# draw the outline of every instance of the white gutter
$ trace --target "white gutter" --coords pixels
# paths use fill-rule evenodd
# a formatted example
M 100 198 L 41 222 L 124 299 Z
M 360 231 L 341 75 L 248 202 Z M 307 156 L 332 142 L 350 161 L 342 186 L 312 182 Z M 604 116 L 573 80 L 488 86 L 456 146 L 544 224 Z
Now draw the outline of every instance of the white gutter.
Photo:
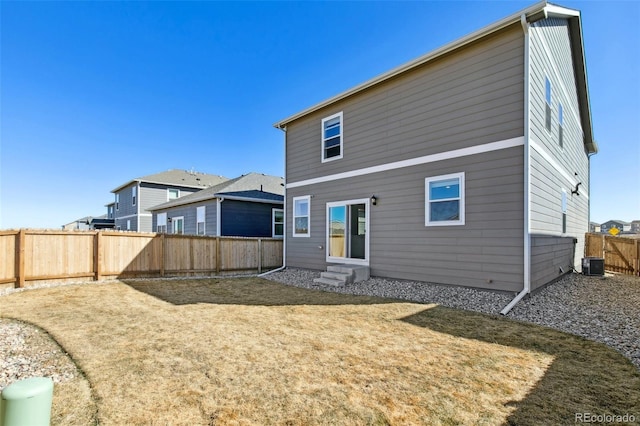
M 531 287 L 530 277 L 531 259 L 531 242 L 530 233 L 531 229 L 530 218 L 530 194 L 531 190 L 530 175 L 531 170 L 530 161 L 530 154 L 531 150 L 530 143 L 530 42 L 529 25 L 524 12 L 521 16 L 521 23 L 524 33 L 524 68 L 525 72 L 524 79 L 524 172 L 524 200 L 523 231 L 523 289 L 499 314 L 505 315 L 526 295 L 530 293 Z

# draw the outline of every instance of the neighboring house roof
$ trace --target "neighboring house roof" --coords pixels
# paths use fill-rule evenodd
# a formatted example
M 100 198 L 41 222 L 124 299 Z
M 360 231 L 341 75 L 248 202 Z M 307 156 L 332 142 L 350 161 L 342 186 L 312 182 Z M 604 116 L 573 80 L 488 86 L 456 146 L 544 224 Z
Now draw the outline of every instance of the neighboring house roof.
M 620 220 L 610 220 L 602 224 L 604 225 L 605 224 L 615 223 L 625 225 L 631 225 L 631 223 L 629 222 L 624 221 Z
M 152 211 L 165 209 L 209 200 L 223 196 L 222 194 L 240 191 L 252 191 L 270 193 L 280 195 L 284 195 L 284 178 L 256 173 L 249 173 L 225 182 L 179 198 L 153 207 L 147 210 Z
M 593 138 L 585 59 L 582 35 L 581 19 L 579 11 L 555 5 L 542 1 L 514 14 L 454 41 L 352 88 L 280 121 L 274 124 L 275 128 L 284 129 L 291 122 L 339 101 L 347 98 L 416 68 L 509 26 L 519 22 L 524 18 L 530 23 L 549 17 L 556 17 L 568 19 L 572 44 L 574 63 L 582 127 L 584 134 L 584 144 L 590 153 L 597 153 L 597 144 Z
M 145 176 L 134 179 L 110 191 L 114 193 L 132 184 L 145 182 L 172 186 L 170 185 L 192 188 L 204 188 L 219 184 L 228 180 L 226 177 L 198 172 L 184 170 L 172 169 L 167 171 L 155 174 Z

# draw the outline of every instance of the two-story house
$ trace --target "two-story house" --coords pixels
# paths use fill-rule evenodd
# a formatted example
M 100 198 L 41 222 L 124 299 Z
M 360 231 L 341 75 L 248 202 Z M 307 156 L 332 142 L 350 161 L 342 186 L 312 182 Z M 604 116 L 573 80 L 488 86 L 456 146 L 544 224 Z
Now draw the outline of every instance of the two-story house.
M 152 223 L 154 231 L 178 234 L 221 236 L 270 237 L 280 238 L 283 236 L 284 220 L 283 204 L 284 196 L 284 178 L 257 173 L 249 173 L 239 177 L 168 202 L 160 204 L 149 209 L 153 215 Z
M 589 157 L 598 151 L 592 132 L 580 15 L 579 11 L 541 2 L 273 124 L 286 133 L 285 266 L 321 270 L 330 265 L 364 265 L 375 276 L 520 292 L 506 311 L 522 297 L 579 265 L 589 224 Z
M 116 229 L 143 232 L 152 232 L 152 213 L 148 210 L 152 207 L 227 181 L 226 177 L 183 170 L 169 170 L 163 172 L 134 179 L 123 184 L 111 191 L 114 195 L 114 219 Z
M 613 229 L 617 229 L 618 233 L 628 232 L 632 232 L 631 223 L 626 221 L 618 220 L 610 220 L 601 224 L 600 232 L 605 233 L 609 233 Z

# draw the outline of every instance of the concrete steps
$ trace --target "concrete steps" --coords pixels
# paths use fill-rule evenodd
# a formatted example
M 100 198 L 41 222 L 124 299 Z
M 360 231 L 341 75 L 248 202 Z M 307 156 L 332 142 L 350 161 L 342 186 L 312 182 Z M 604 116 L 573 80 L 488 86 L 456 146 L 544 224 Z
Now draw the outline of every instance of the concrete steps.
M 329 285 L 341 287 L 352 283 L 367 280 L 370 276 L 370 271 L 368 266 L 346 265 L 331 265 L 327 267 L 327 271 L 321 273 L 321 277 L 314 279 L 314 282 Z

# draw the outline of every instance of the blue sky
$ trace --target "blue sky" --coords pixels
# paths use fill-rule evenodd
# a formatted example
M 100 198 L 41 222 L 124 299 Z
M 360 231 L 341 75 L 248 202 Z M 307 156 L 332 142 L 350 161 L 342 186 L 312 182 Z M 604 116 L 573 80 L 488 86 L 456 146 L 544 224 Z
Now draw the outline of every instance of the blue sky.
M 529 6 L 533 2 L 513 1 L 489 2 L 0 2 L 0 10 L 0 229 L 22 227 L 55 228 L 81 217 L 106 213 L 105 204 L 113 200 L 112 189 L 134 178 L 174 168 L 187 169 L 233 177 L 252 171 L 283 176 L 283 134 L 271 124 L 425 53 Z M 640 2 L 557 1 L 582 12 L 594 131 L 601 152 L 592 158 L 591 220 L 640 220 Z

